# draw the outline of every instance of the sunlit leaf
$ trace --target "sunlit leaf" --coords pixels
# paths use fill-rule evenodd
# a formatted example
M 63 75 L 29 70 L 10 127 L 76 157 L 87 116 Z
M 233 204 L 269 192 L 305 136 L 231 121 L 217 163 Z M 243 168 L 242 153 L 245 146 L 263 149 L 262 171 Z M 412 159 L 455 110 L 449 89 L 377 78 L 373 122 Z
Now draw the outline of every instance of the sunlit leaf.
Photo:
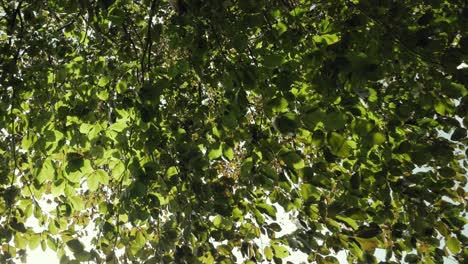
M 172 166 L 168 168 L 166 172 L 166 177 L 170 178 L 171 177 L 178 174 L 178 170 L 177 167 L 173 166 Z
M 260 204 L 256 204 L 257 209 L 262 212 L 265 213 L 274 219 L 276 219 L 276 210 L 274 206 L 264 203 L 258 203 Z
M 273 259 L 273 251 L 271 247 L 268 246 L 264 248 L 264 255 L 267 260 L 270 261 Z
M 94 191 L 98 188 L 99 184 L 98 174 L 94 173 L 90 175 L 89 175 L 87 179 L 87 181 L 88 187 L 90 191 Z
M 461 245 L 460 241 L 453 237 L 449 237 L 451 238 L 447 239 L 446 244 L 448 248 L 453 254 L 457 254 L 461 249 Z
M 28 240 L 29 246 L 30 249 L 33 250 L 37 248 L 40 244 L 41 240 L 41 238 L 40 234 L 32 234 L 29 238 Z
M 46 159 L 43 164 L 36 178 L 40 183 L 42 183 L 47 180 L 51 180 L 54 178 L 55 170 L 53 163 L 50 159 Z
M 271 246 L 274 252 L 274 255 L 275 257 L 280 259 L 285 258 L 289 256 L 289 252 L 286 247 L 276 244 L 271 245 Z
M 223 151 L 223 156 L 230 161 L 230 160 L 234 159 L 234 152 L 233 148 L 226 146 L 224 146 L 222 147 Z
M 208 154 L 208 158 L 211 160 L 216 159 L 220 157 L 221 157 L 222 153 L 222 145 L 218 144 L 218 146 L 214 146 L 213 148 L 209 150 Z

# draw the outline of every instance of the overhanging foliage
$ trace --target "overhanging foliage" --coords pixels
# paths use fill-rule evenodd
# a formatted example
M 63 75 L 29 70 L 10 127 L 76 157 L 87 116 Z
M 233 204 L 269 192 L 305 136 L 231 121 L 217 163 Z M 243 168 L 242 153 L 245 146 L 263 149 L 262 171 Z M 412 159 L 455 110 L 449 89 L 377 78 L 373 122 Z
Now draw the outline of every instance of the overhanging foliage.
M 171 1 L 154 0 L 0 1 L 0 195 L 0 221 L 1 263 L 25 257 L 26 251 L 40 246 L 55 250 L 63 263 L 94 261 L 98 263 L 232 263 L 241 260 L 232 253 L 239 249 L 244 262 L 280 261 L 296 249 L 318 263 L 337 263 L 336 252 L 347 250 L 350 262 L 375 263 L 375 248 L 386 249 L 388 261 L 441 263 L 444 256 L 462 263 L 467 261 L 467 237 L 462 234 L 466 211 L 466 145 L 468 68 L 457 67 L 468 60 L 468 6 L 466 1 L 421 1 L 201 0 Z M 276 236 L 282 227 L 277 220 L 278 206 L 297 217 L 300 227 L 291 234 Z M 98 228 L 91 252 L 81 242 L 82 228 L 92 223 Z M 38 233 L 25 223 L 32 216 L 44 230 Z M 267 244 L 256 243 L 261 234 L 270 237 Z M 57 207 L 46 213 L 45 201 Z

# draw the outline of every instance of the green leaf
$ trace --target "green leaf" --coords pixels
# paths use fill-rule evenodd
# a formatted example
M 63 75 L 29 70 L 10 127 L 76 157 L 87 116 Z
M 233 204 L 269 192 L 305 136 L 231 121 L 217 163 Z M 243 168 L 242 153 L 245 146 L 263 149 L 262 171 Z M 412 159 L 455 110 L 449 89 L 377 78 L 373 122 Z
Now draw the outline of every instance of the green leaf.
M 59 229 L 60 227 L 58 223 L 54 220 L 55 221 L 50 221 L 48 227 L 49 232 L 53 235 L 54 235 L 58 234 L 60 230 Z
M 68 241 L 67 240 L 66 244 L 71 251 L 76 254 L 76 253 L 80 253 L 84 251 L 84 247 L 82 243 L 77 239 L 72 239 Z
M 348 141 L 341 135 L 335 132 L 331 132 L 328 138 L 328 142 L 330 146 L 330 150 L 336 155 L 340 157 L 347 157 L 351 154 L 352 148 L 350 144 L 350 141 Z
M 14 243 L 16 248 L 25 250 L 28 244 L 28 240 L 20 233 L 16 233 L 14 237 Z
M 230 161 L 234 159 L 234 152 L 233 148 L 225 145 L 224 144 L 222 148 L 223 150 L 223 155 L 226 159 Z
M 88 176 L 87 181 L 88 186 L 89 190 L 93 192 L 96 191 L 99 185 L 99 181 L 98 176 L 96 173 L 92 173 L 92 174 Z
M 221 157 L 222 153 L 222 146 L 221 144 L 217 144 L 214 146 L 208 152 L 208 158 L 211 160 L 217 159 Z
M 173 176 L 178 174 L 178 168 L 174 166 L 172 166 L 168 168 L 166 172 L 166 177 L 171 178 Z
M 133 242 L 135 243 L 133 243 L 136 247 L 141 248 L 145 245 L 146 241 L 146 239 L 143 233 L 143 231 L 139 230 L 136 233 L 135 240 Z
M 340 216 L 341 215 L 337 215 L 335 218 L 339 221 L 340 221 L 351 227 L 354 230 L 356 230 L 360 227 L 357 224 L 352 218 Z
M 49 235 L 47 238 L 47 246 L 54 251 L 58 250 L 57 249 L 57 244 L 56 240 Z
M 332 256 L 326 256 L 324 260 L 326 264 L 340 264 L 340 263 L 336 257 Z
M 93 171 L 90 160 L 86 159 L 83 159 L 82 157 L 76 160 L 70 160 L 67 165 L 65 169 L 66 174 L 66 178 L 70 181 L 74 183 L 79 183 L 82 178 Z
M 275 97 L 268 102 L 267 105 L 269 107 L 274 111 L 272 112 L 279 113 L 284 112 L 286 111 L 289 104 L 287 100 L 285 98 L 281 97 Z
M 100 78 L 98 82 L 98 86 L 103 87 L 105 87 L 109 82 L 109 80 L 107 76 L 104 76 Z
M 269 178 L 275 181 L 277 181 L 279 178 L 279 176 L 277 172 L 272 168 L 270 166 L 262 165 L 261 168 L 262 173 Z
M 216 247 L 217 253 L 218 251 L 221 255 L 225 256 L 229 256 L 232 252 L 232 248 L 230 246 L 226 245 L 220 245 Z
M 249 157 L 245 159 L 241 166 L 241 177 L 249 177 L 253 168 L 253 161 L 252 157 Z
M 344 128 L 346 124 L 346 118 L 344 114 L 338 111 L 332 111 L 328 113 L 327 113 L 325 121 L 326 128 L 330 131 L 335 130 L 339 130 Z
M 329 137 L 328 140 L 328 142 L 332 150 L 332 151 L 336 152 L 340 152 L 339 151 L 345 142 L 346 141 L 344 137 L 341 135 L 335 132 L 331 132 Z
M 298 116 L 294 113 L 288 112 L 289 113 L 284 113 L 279 115 L 275 118 L 273 122 L 273 126 L 276 130 L 282 134 L 288 135 L 292 135 L 295 134 L 300 125 Z
M 125 81 L 121 80 L 117 82 L 115 88 L 116 92 L 120 94 L 125 92 L 127 89 L 127 83 Z
M 80 133 L 86 134 L 89 133 L 89 132 L 94 126 L 90 124 L 84 123 L 82 123 L 79 128 Z
M 407 254 L 404 259 L 404 261 L 411 264 L 414 263 L 418 263 L 419 259 L 418 255 L 414 254 Z
M 37 179 L 39 183 L 43 183 L 48 180 L 53 180 L 55 173 L 55 168 L 51 159 L 46 159 L 42 165 L 42 166 L 36 178 Z
M 281 22 L 278 22 L 275 26 L 276 29 L 279 35 L 281 35 L 285 32 L 286 32 L 288 28 L 287 25 L 280 21 Z
M 278 54 L 271 54 L 269 55 L 264 57 L 263 63 L 266 67 L 273 68 L 274 68 L 281 65 L 283 62 L 284 61 L 283 56 L 282 56 Z
M 313 132 L 312 141 L 313 144 L 319 147 L 323 145 L 325 141 L 325 133 L 321 130 L 317 130 Z
M 452 135 L 450 139 L 454 141 L 460 141 L 466 138 L 467 136 L 467 130 L 464 128 L 459 127 L 457 128 L 456 128 Z
M 450 85 L 446 86 L 445 93 L 447 95 L 451 98 L 456 99 L 458 99 L 466 95 L 467 94 L 467 90 L 464 85 L 455 82 L 451 82 Z
M 305 167 L 305 163 L 301 156 L 295 152 L 291 151 L 281 155 L 281 157 L 285 162 L 287 165 L 295 169 L 301 169 Z
M 218 216 L 215 216 L 213 220 L 213 224 L 214 226 L 219 228 L 221 226 L 222 220 L 222 216 L 220 215 L 216 215 Z
M 42 251 L 45 251 L 47 248 L 47 244 L 46 240 L 41 240 L 41 247 Z
M 232 213 L 232 217 L 234 221 L 242 221 L 244 217 L 244 215 L 243 211 L 236 207 L 236 208 L 233 209 Z
M 161 205 L 163 206 L 168 204 L 168 202 L 169 202 L 167 198 L 162 196 L 160 193 L 156 193 L 152 192 L 151 194 L 155 195 L 157 197 L 160 204 Z
M 273 231 L 277 232 L 281 232 L 282 228 L 278 223 L 272 223 L 267 226 L 273 230 Z
M 273 259 L 273 251 L 271 247 L 268 246 L 264 248 L 264 255 L 267 260 L 270 261 Z
M 263 225 L 265 222 L 265 218 L 261 212 L 257 209 L 253 209 L 252 211 L 254 216 L 256 220 L 259 225 Z
M 108 184 L 110 179 L 108 173 L 105 171 L 101 169 L 100 169 L 95 172 L 98 182 L 102 184 L 106 185 Z
M 123 122 L 118 122 L 113 124 L 108 128 L 110 131 L 121 132 L 126 128 L 127 128 L 127 124 L 126 124 Z
M 360 136 L 365 136 L 374 129 L 374 124 L 368 121 L 369 120 L 361 119 L 360 118 L 353 121 L 353 126 L 355 130 L 356 133 Z
M 75 196 L 70 198 L 70 202 L 74 210 L 75 209 L 76 211 L 80 211 L 84 209 L 85 207 L 85 205 L 83 199 L 79 196 Z
M 454 254 L 456 254 L 460 252 L 461 248 L 461 244 L 459 240 L 458 240 L 454 237 L 450 237 L 446 242 L 447 248 Z
M 320 191 L 314 186 L 310 184 L 302 184 L 300 190 L 301 190 L 300 192 L 302 196 L 305 201 L 313 200 L 316 201 L 320 199 Z
M 103 101 L 107 101 L 109 97 L 109 92 L 106 90 L 102 90 L 100 91 L 96 94 L 99 99 Z
M 327 45 L 331 45 L 336 43 L 341 39 L 335 34 L 325 34 L 323 35 L 317 35 L 313 37 L 314 42 L 319 43 L 324 43 Z
M 41 240 L 41 238 L 40 234 L 31 234 L 31 236 L 29 238 L 29 246 L 31 250 L 33 250 L 37 248 L 40 244 Z
M 456 176 L 456 171 L 452 168 L 448 167 L 444 167 L 440 169 L 439 168 L 439 172 L 442 177 L 447 178 L 452 178 Z
M 16 201 L 17 196 L 20 194 L 20 189 L 15 186 L 11 186 L 4 190 L 3 195 L 2 195 L 6 205 L 8 206 L 6 207 L 11 207 Z
M 121 161 L 117 161 L 113 167 L 112 170 L 112 174 L 111 172 L 112 177 L 116 180 L 120 180 L 120 179 L 123 174 L 125 170 L 125 166 Z
M 386 137 L 383 133 L 377 132 L 373 134 L 373 144 L 378 145 L 382 144 L 386 141 Z
M 255 204 L 256 208 L 263 213 L 265 213 L 271 217 L 271 218 L 276 219 L 276 208 L 274 206 L 264 203 L 258 203 L 260 204 Z
M 271 245 L 272 249 L 273 247 L 274 255 L 275 257 L 280 259 L 285 258 L 289 256 L 289 252 L 286 247 L 276 244 Z
M 379 246 L 380 242 L 379 241 L 376 237 L 368 238 L 355 237 L 355 238 L 359 243 L 362 249 L 366 251 L 371 251 L 375 249 Z
M 60 216 L 69 217 L 71 215 L 72 211 L 72 207 L 67 203 L 63 203 L 59 205 L 57 209 L 59 213 Z
M 446 105 L 441 101 L 438 101 L 435 105 L 435 110 L 438 114 L 443 115 L 445 115 L 447 111 Z
M 232 112 L 228 112 L 230 113 L 224 115 L 221 119 L 221 124 L 228 130 L 237 128 L 238 122 L 236 118 Z

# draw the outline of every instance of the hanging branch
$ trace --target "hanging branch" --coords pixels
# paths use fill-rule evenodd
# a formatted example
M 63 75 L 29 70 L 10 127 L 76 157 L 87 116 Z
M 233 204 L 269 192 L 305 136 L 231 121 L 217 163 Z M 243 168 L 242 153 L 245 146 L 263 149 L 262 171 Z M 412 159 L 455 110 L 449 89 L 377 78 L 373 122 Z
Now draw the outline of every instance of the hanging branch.
M 140 64 L 141 64 L 143 78 L 145 78 L 145 74 L 149 72 L 150 72 L 151 66 L 150 64 L 151 60 L 152 35 L 152 20 L 155 12 L 156 6 L 156 0 L 153 0 L 151 3 L 150 12 L 148 17 L 147 28 L 146 42 L 144 46 Z M 145 60 L 147 60 L 146 64 L 147 64 L 145 68 Z
M 13 160 L 13 166 L 9 189 L 13 189 L 16 178 L 15 174 L 18 167 L 16 147 L 16 143 L 15 121 L 16 117 L 14 115 L 13 110 L 15 109 L 16 93 L 16 87 L 12 87 L 12 93 L 10 99 L 10 111 L 9 115 L 11 119 L 10 122 L 11 130 L 10 139 L 11 149 L 11 153 Z M 20 28 L 19 39 L 22 39 L 23 35 L 24 28 L 23 21 L 21 15 L 21 9 L 23 1 L 20 1 L 17 7 L 14 12 L 10 18 L 9 23 L 9 30 L 12 34 L 16 25 L 15 21 L 18 16 L 20 20 Z M 13 59 L 13 64 L 17 66 L 20 56 L 20 48 L 18 47 Z M 12 214 L 13 204 L 11 204 L 8 209 L 8 213 L 6 222 L 8 222 Z M 9 43 L 11 44 L 12 37 L 9 37 Z M 12 72 L 12 78 L 16 78 Z M 11 78 L 10 82 L 12 82 Z
M 133 40 L 131 35 L 127 28 L 127 26 L 126 24 L 122 24 L 122 28 L 123 28 L 125 34 L 130 42 L 135 54 L 135 57 L 138 58 L 138 49 L 134 41 Z M 137 74 L 137 79 L 139 79 L 139 76 L 140 74 L 137 66 L 137 71 L 136 76 Z

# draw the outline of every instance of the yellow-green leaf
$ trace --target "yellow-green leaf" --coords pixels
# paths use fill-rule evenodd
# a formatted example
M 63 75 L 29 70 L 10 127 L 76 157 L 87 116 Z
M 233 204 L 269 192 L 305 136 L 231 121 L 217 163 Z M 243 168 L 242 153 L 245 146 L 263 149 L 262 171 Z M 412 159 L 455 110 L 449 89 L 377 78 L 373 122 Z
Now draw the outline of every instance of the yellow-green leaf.
M 275 257 L 280 259 L 285 258 L 289 256 L 289 252 L 287 248 L 283 246 L 277 244 L 273 244 L 272 247 L 273 248 Z
M 52 159 L 46 159 L 43 164 L 36 178 L 39 182 L 40 183 L 42 183 L 48 180 L 52 180 L 54 178 L 55 170 L 54 166 L 51 160 Z
M 178 167 L 172 166 L 168 168 L 166 172 L 166 177 L 171 178 L 173 176 L 178 174 L 178 169 L 176 168 Z
M 271 247 L 268 246 L 264 248 L 264 255 L 267 260 L 270 261 L 273 259 L 273 251 Z
M 213 148 L 209 150 L 208 154 L 208 158 L 211 160 L 218 159 L 222 154 L 222 146 L 220 143 L 218 146 L 214 146 Z
M 99 182 L 98 177 L 96 173 L 91 173 L 87 179 L 87 182 L 89 190 L 93 192 L 96 191 L 99 185 Z
M 461 249 L 461 245 L 460 241 L 453 237 L 451 237 L 447 240 L 446 244 L 448 248 L 453 254 L 457 254 Z
M 335 218 L 340 221 L 343 222 L 355 230 L 357 230 L 359 226 L 358 225 L 352 218 L 342 216 L 338 215 Z
M 227 160 L 231 161 L 234 157 L 234 151 L 232 147 L 224 146 L 223 149 L 223 155 Z
M 41 240 L 41 238 L 39 234 L 33 234 L 29 237 L 29 241 L 28 239 L 30 249 L 33 250 L 37 248 L 40 244 Z

